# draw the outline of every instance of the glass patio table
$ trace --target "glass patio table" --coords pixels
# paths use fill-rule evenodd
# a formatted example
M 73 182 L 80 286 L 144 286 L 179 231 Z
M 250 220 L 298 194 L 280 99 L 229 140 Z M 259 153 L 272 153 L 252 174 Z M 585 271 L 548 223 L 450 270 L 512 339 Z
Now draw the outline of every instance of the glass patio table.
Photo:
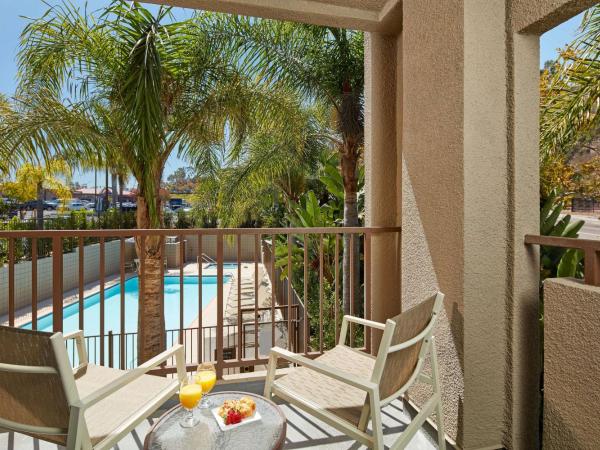
M 196 417 L 200 419 L 200 423 L 192 428 L 183 428 L 178 422 L 188 413 L 178 405 L 164 413 L 153 426 L 146 437 L 143 450 L 173 450 L 204 449 L 217 449 L 221 450 L 230 449 L 276 450 L 283 449 L 286 432 L 286 420 L 284 414 L 277 405 L 263 397 L 251 393 L 227 391 L 206 395 L 213 403 L 212 408 L 205 410 L 196 409 L 194 413 Z M 211 412 L 212 409 L 222 404 L 225 399 L 238 399 L 243 396 L 251 397 L 256 403 L 256 407 L 261 416 L 261 420 L 237 427 L 226 431 L 222 431 Z

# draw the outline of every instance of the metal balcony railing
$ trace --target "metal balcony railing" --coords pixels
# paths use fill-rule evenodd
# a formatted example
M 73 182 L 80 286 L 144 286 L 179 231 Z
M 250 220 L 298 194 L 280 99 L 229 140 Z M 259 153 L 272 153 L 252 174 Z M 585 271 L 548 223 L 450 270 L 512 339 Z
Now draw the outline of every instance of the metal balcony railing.
M 123 287 L 130 276 L 139 276 L 139 296 L 142 301 L 146 259 L 137 255 L 135 241 L 139 245 L 152 236 L 162 236 L 163 275 L 179 276 L 179 320 L 176 328 L 166 330 L 166 345 L 182 343 L 185 347 L 188 370 L 194 370 L 199 361 L 214 361 L 219 378 L 226 372 L 266 364 L 269 349 L 276 344 L 312 356 L 322 353 L 330 343 L 337 341 L 341 319 L 342 274 L 341 269 L 344 237 L 348 236 L 351 249 L 358 242 L 359 254 L 351 257 L 350 281 L 359 281 L 360 289 L 351 291 L 350 313 L 370 318 L 371 241 L 374 236 L 389 235 L 399 238 L 400 227 L 347 228 L 318 228 L 95 230 L 36 230 L 0 231 L 0 257 L 5 256 L 4 266 L 0 270 L 0 322 L 10 326 L 26 326 L 35 330 L 43 320 L 51 331 L 64 331 L 64 307 L 77 308 L 79 327 L 86 337 L 90 360 L 99 364 L 126 369 L 136 365 L 137 332 L 126 328 L 125 288 L 120 289 L 118 327 L 108 327 L 105 315 L 106 290 L 116 283 Z M 210 270 L 216 275 L 216 323 L 207 323 L 203 304 L 202 276 Z M 86 292 L 93 285 L 99 296 L 99 313 L 94 328 L 100 332 L 91 332 L 85 318 Z M 197 302 L 198 316 L 192 325 L 184 319 L 184 302 Z M 351 340 L 370 350 L 370 334 L 351 329 Z M 184 278 L 188 276 L 198 276 L 198 294 L 185 294 Z M 49 256 L 39 256 L 39 247 L 50 248 Z M 204 254 L 215 261 L 205 267 Z M 161 373 L 171 373 L 175 368 L 166 366 Z M 356 269 L 355 258 L 359 258 L 359 274 Z M 163 281 L 162 292 L 164 301 L 165 285 Z M 261 303 L 261 295 L 268 300 Z

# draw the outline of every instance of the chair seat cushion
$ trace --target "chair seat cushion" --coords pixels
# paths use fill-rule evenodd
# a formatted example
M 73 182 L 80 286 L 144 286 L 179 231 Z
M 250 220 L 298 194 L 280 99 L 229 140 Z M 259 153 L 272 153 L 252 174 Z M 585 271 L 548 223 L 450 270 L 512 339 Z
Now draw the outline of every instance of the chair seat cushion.
M 365 403 L 366 395 L 364 391 L 305 367 L 299 367 L 294 369 L 288 374 L 276 380 L 275 387 L 284 389 L 288 393 L 302 401 L 316 405 L 346 420 L 354 425 L 358 425 L 362 409 Z M 371 356 L 345 346 L 339 345 L 315 359 L 317 361 L 330 367 L 355 376 L 366 381 L 370 381 L 376 359 Z
M 96 445 L 119 427 L 128 422 L 142 409 L 147 405 L 158 395 L 171 387 L 174 393 L 176 389 L 175 380 L 151 375 L 143 375 L 136 379 L 91 407 L 85 411 L 85 417 L 92 445 Z M 127 373 L 126 371 L 89 364 L 75 374 L 76 384 L 81 399 L 82 399 Z

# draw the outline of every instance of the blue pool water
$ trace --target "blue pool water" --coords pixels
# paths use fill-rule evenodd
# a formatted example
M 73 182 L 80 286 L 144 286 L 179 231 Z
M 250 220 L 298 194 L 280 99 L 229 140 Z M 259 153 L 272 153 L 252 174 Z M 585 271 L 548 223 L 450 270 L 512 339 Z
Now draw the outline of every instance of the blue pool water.
M 180 278 L 176 276 L 166 276 L 164 284 L 165 314 L 166 330 L 179 328 L 180 299 Z M 119 283 L 105 290 L 104 312 L 105 316 L 105 334 L 110 330 L 116 333 L 120 332 L 120 302 L 121 284 Z M 136 332 L 138 323 L 138 277 L 133 277 L 124 282 L 125 294 L 125 329 L 126 333 Z M 198 306 L 199 285 L 197 276 L 186 276 L 184 280 L 183 288 L 184 300 L 184 327 L 188 326 L 199 315 Z M 87 336 L 100 335 L 100 293 L 84 298 L 84 334 Z M 65 333 L 79 329 L 79 306 L 77 302 L 63 308 L 63 329 Z M 202 309 L 217 295 L 217 276 L 202 276 Z M 53 314 L 49 314 L 38 318 L 38 329 L 44 331 L 52 331 Z M 31 329 L 31 322 L 22 326 L 22 328 Z M 224 277 L 225 284 L 229 277 Z
M 237 269 L 238 265 L 237 263 L 223 263 L 223 269 L 227 270 L 236 269 Z M 215 263 L 211 263 L 206 266 L 206 268 L 217 268 L 217 264 Z

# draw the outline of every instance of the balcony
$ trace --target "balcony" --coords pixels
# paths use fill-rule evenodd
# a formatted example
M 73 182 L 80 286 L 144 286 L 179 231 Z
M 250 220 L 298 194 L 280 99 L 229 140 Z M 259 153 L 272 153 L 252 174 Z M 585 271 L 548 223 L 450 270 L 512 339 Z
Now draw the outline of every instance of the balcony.
M 136 256 L 135 241 L 157 236 L 164 237 L 161 293 L 165 308 L 166 345 L 184 344 L 189 371 L 201 361 L 214 361 L 219 375 L 250 371 L 265 364 L 269 350 L 274 344 L 308 356 L 320 354 L 337 340 L 341 323 L 341 298 L 342 292 L 341 257 L 342 241 L 346 235 L 351 243 L 359 242 L 360 264 L 352 264 L 351 282 L 356 279 L 361 287 L 360 292 L 351 292 L 350 314 L 371 318 L 370 280 L 371 238 L 384 235 L 399 236 L 400 228 L 376 228 L 270 229 L 119 230 L 49 231 L 2 231 L 0 237 L 7 262 L 0 272 L 0 324 L 37 330 L 70 332 L 79 329 L 84 330 L 88 354 L 92 363 L 124 369 L 133 368 L 137 361 L 137 303 L 144 290 L 146 262 Z M 352 327 L 351 338 L 369 351 L 371 346 L 370 337 Z M 329 288 L 329 304 L 325 304 L 325 287 Z M 164 373 L 173 372 L 173 367 L 165 367 Z M 75 349 L 72 345 L 71 353 L 75 358 Z
M 370 319 L 371 241 L 383 235 L 399 239 L 400 228 L 340 228 L 296 229 L 89 230 L 83 231 L 0 231 L 0 250 L 6 257 L 6 264 L 0 271 L 0 323 L 14 327 L 65 332 L 83 329 L 90 363 L 128 370 L 137 365 L 137 306 L 146 278 L 145 261 L 136 257 L 135 240 L 163 236 L 163 280 L 161 292 L 166 314 L 166 348 L 178 343 L 184 345 L 187 370 L 194 372 L 199 362 L 213 362 L 220 380 L 217 389 L 262 393 L 269 349 L 275 344 L 310 357 L 318 356 L 339 338 L 342 313 L 341 251 L 344 238 L 359 244 L 359 269 L 351 271 L 351 279 L 359 282 L 360 290 L 351 292 L 350 313 Z M 288 420 L 287 448 L 351 448 L 354 441 L 315 418 L 286 403 L 280 403 Z M 394 439 L 410 421 L 411 407 L 397 400 L 384 408 L 385 439 Z M 0 433 L 0 445 L 13 450 L 47 445 L 20 434 Z M 358 326 L 351 326 L 350 339 L 354 346 L 368 352 L 372 347 L 371 335 Z M 434 449 L 433 428 L 428 426 L 413 438 L 410 448 Z M 144 423 L 119 444 L 119 448 L 139 448 L 150 424 Z M 174 360 L 154 373 L 174 377 Z M 70 341 L 68 349 L 73 366 L 78 365 L 76 344 Z M 174 403 L 174 398 L 155 413 L 156 418 Z

